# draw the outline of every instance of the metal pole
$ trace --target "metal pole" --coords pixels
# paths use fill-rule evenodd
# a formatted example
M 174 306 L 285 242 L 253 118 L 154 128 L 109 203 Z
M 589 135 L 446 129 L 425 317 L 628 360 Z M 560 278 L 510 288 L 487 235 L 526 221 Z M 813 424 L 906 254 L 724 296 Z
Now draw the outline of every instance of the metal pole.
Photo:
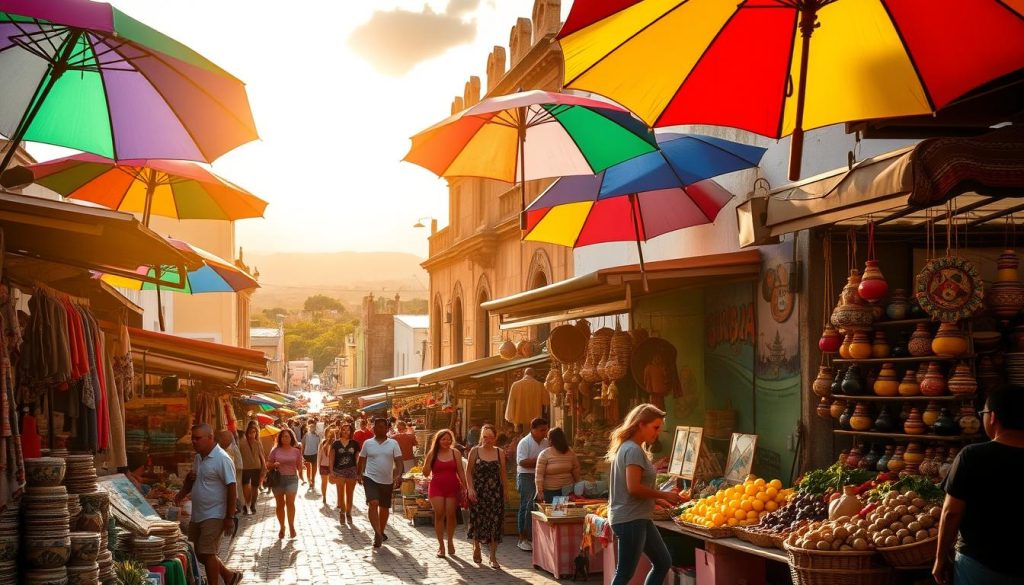
M 525 231 L 526 227 L 525 206 L 525 157 L 526 123 L 527 107 L 518 107 L 519 115 L 519 126 L 518 130 L 519 144 L 519 160 L 521 200 L 520 225 L 520 230 Z
M 152 211 L 153 199 L 156 186 L 156 169 L 148 169 L 148 175 L 146 183 L 146 189 L 143 214 L 143 225 L 149 228 Z
M 647 275 L 645 269 L 638 218 L 636 212 L 636 194 L 628 194 L 631 214 L 633 223 L 637 250 L 638 252 L 641 271 L 642 282 L 644 293 L 649 291 Z
M 798 83 L 797 88 L 797 102 L 795 116 L 795 126 L 791 138 L 791 146 L 788 177 L 792 181 L 798 180 L 801 172 L 803 146 L 804 140 L 803 120 L 805 105 L 809 57 L 811 42 L 811 36 L 818 25 L 816 13 L 818 6 L 816 1 L 803 6 L 800 10 L 800 18 L 799 27 L 802 39 L 802 49 Z

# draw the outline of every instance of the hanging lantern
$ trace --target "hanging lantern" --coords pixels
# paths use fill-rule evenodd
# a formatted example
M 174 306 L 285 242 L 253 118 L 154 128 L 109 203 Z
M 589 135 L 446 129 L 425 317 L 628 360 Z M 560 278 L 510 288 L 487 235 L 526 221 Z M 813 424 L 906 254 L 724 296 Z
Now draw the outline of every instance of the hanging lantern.
M 864 300 L 870 303 L 875 303 L 885 298 L 888 290 L 888 284 L 878 266 L 878 260 L 866 260 L 864 273 L 858 286 L 858 294 Z

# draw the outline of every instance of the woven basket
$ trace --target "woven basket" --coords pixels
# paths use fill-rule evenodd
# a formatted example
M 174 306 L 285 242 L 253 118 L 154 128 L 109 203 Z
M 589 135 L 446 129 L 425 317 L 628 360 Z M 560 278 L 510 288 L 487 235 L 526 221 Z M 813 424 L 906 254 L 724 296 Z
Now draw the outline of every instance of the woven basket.
M 840 570 L 845 571 L 871 569 L 879 568 L 875 551 L 815 551 L 785 545 L 784 549 L 789 553 L 790 565 L 794 567 L 819 570 Z
M 733 531 L 736 538 L 764 548 L 774 548 L 783 549 L 783 542 L 789 533 L 784 533 L 780 535 L 755 532 L 750 531 L 745 527 L 734 527 Z
M 846 570 L 832 569 L 815 569 L 801 568 L 790 566 L 790 570 L 794 585 L 890 585 L 892 581 L 892 570 L 887 568 L 862 569 L 854 572 Z
M 677 525 L 689 531 L 697 534 L 707 539 L 712 539 L 727 538 L 733 536 L 733 527 L 725 527 L 709 528 L 678 520 L 673 520 Z
M 934 563 L 937 553 L 937 537 L 933 537 L 915 543 L 893 547 L 877 549 L 886 563 L 893 567 L 912 567 L 929 566 Z
M 736 427 L 736 411 L 730 408 L 719 410 L 709 410 L 705 411 L 704 429 L 704 436 L 713 438 L 726 439 L 730 438 Z

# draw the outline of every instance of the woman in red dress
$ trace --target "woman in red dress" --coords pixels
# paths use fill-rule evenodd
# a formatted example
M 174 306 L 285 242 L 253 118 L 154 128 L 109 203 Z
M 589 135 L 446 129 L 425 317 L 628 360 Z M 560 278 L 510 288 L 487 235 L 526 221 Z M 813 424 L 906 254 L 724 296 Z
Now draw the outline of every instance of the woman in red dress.
M 439 546 L 437 556 L 442 559 L 445 555 L 444 537 L 447 532 L 447 554 L 455 555 L 454 536 L 456 522 L 455 511 L 460 494 L 466 482 L 461 453 L 453 447 L 455 440 L 453 432 L 449 429 L 442 429 L 436 433 L 432 439 L 423 467 L 423 476 L 430 478 L 428 495 L 434 514 L 434 526 Z

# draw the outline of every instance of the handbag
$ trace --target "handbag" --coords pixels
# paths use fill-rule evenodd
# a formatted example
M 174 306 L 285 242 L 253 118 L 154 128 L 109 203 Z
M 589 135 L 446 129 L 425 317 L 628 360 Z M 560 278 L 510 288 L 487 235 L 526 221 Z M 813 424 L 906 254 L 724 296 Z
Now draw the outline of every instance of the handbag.
M 279 470 L 273 469 L 268 472 L 264 481 L 265 485 L 269 488 L 274 488 L 280 485 L 282 476 Z

